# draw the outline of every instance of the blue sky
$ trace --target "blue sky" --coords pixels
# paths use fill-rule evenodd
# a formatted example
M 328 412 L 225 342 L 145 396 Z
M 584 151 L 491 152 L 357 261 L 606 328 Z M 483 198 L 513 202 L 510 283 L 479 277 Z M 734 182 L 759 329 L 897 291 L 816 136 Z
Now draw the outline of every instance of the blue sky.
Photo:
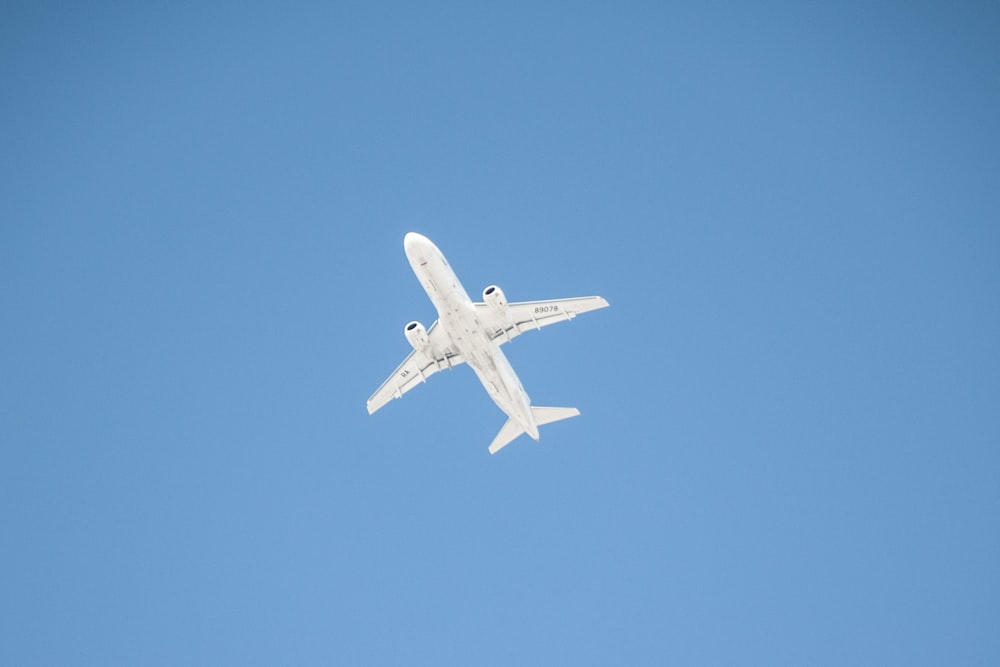
M 756 3 L 513 3 L 493 7 L 438 3 L 191 3 L 185 5 L 8 3 L 0 14 L 0 528 L 0 664 L 386 664 L 983 665 L 1000 663 L 1000 89 L 999 10 L 991 3 Z M 485 449 L 505 420 L 467 368 L 456 368 L 369 417 L 363 403 L 408 351 L 401 327 L 412 318 L 429 325 L 435 315 L 403 256 L 402 236 L 413 229 L 434 239 L 473 295 L 497 282 L 512 301 L 601 293 L 612 307 L 519 339 L 504 349 L 536 404 L 579 406 L 582 417 L 544 427 L 540 444 L 522 438 L 492 458 Z

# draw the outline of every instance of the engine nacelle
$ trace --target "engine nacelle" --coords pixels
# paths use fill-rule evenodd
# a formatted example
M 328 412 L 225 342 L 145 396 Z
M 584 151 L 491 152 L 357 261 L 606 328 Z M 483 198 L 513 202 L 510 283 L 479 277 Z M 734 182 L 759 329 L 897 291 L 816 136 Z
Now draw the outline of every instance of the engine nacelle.
M 497 313 L 503 317 L 506 317 L 508 311 L 507 307 L 508 303 L 502 290 L 497 285 L 490 285 L 483 290 L 483 300 Z
M 404 332 L 406 338 L 412 347 L 418 351 L 426 351 L 429 347 L 429 338 L 425 328 L 419 321 L 411 321 L 405 325 Z

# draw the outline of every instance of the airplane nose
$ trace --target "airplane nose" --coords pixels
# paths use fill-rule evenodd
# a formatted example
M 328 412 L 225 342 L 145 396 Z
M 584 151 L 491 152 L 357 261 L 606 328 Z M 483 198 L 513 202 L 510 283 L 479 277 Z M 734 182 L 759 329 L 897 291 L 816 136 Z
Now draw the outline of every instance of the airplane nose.
M 404 237 L 404 248 L 408 251 L 414 249 L 423 242 L 426 242 L 426 238 L 420 234 L 415 232 L 408 232 Z

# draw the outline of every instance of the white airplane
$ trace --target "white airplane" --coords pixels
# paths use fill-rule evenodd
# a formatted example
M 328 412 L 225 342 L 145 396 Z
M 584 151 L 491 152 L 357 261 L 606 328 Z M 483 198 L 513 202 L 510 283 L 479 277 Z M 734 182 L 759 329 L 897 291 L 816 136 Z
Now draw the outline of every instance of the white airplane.
M 525 331 L 570 319 L 581 313 L 609 306 L 608 301 L 598 296 L 513 303 L 508 303 L 501 289 L 493 284 L 485 288 L 482 302 L 472 302 L 440 250 L 427 238 L 411 231 L 404 236 L 404 247 L 410 265 L 438 312 L 438 320 L 427 329 L 418 321 L 405 324 L 404 333 L 413 349 L 400 365 L 367 401 L 368 413 L 372 414 L 394 398 L 398 398 L 441 369 L 467 362 L 497 405 L 509 418 L 489 447 L 490 454 L 495 453 L 524 432 L 539 440 L 538 426 L 579 415 L 577 408 L 540 407 L 534 406 L 500 347 Z

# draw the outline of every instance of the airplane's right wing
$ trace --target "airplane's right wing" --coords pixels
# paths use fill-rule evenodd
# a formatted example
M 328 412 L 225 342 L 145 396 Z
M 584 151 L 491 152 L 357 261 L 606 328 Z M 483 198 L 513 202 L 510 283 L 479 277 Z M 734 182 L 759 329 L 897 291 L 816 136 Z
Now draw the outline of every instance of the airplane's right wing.
M 480 317 L 490 332 L 490 338 L 501 344 L 510 340 L 527 330 L 537 329 L 555 323 L 569 320 L 580 314 L 609 306 L 608 302 L 600 295 L 574 298 L 508 303 L 506 309 L 506 315 L 501 315 L 487 304 L 482 302 L 474 304 Z
M 371 397 L 367 400 L 367 411 L 372 414 L 394 398 L 399 398 L 425 380 L 431 375 L 443 369 L 448 369 L 465 362 L 435 321 L 428 331 L 429 346 L 427 352 L 413 350 Z

